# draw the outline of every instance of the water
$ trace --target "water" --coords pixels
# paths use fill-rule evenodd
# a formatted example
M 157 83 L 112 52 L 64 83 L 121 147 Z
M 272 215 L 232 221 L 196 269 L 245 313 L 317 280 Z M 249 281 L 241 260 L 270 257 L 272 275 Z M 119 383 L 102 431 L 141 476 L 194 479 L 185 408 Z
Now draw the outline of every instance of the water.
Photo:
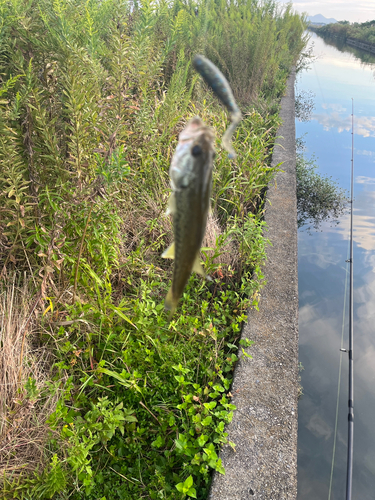
M 300 76 L 297 84 L 300 89 L 311 90 L 316 94 L 313 118 L 309 123 L 296 123 L 298 138 L 306 133 L 305 139 L 309 154 L 315 153 L 321 173 L 330 175 L 349 191 L 350 185 L 351 148 L 351 98 L 354 98 L 355 190 L 354 217 L 354 443 L 353 500 L 369 500 L 375 498 L 375 96 L 375 58 L 361 51 L 338 44 L 332 45 L 313 34 L 314 52 L 319 56 L 310 69 Z M 348 257 L 349 215 L 345 215 L 338 226 L 323 225 L 323 231 L 310 235 L 303 231 L 299 231 L 299 243 L 300 359 L 305 369 L 301 374 L 303 393 L 299 406 L 298 479 L 298 500 L 321 500 L 329 498 L 329 491 L 340 356 L 342 356 L 342 373 L 335 464 L 332 486 L 331 500 L 345 499 L 347 438 L 348 363 L 347 354 L 340 354 L 346 274 L 350 271 L 345 261 Z M 344 316 L 344 347 L 348 347 L 348 315 Z

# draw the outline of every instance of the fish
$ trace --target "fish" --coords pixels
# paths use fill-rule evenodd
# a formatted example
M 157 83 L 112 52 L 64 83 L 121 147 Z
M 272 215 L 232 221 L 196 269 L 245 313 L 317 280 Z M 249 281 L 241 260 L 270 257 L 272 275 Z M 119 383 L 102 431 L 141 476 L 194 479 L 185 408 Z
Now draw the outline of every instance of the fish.
M 174 265 L 172 283 L 165 300 L 165 309 L 170 311 L 170 318 L 173 314 L 192 270 L 205 277 L 205 273 L 200 262 L 200 250 L 206 227 L 207 217 L 210 207 L 210 200 L 214 151 L 214 133 L 199 117 L 193 117 L 179 135 L 179 139 L 169 170 L 172 192 L 168 204 L 167 213 L 172 214 L 173 222 L 174 242 L 163 252 L 162 257 L 174 259 Z
M 221 71 L 208 59 L 202 55 L 196 54 L 193 60 L 193 66 L 195 69 L 203 78 L 217 96 L 228 109 L 230 112 L 231 124 L 225 132 L 222 138 L 222 143 L 225 150 L 228 151 L 228 157 L 232 159 L 236 158 L 236 154 L 231 143 L 232 136 L 236 128 L 242 119 L 242 115 L 233 95 L 233 93 L 227 80 Z

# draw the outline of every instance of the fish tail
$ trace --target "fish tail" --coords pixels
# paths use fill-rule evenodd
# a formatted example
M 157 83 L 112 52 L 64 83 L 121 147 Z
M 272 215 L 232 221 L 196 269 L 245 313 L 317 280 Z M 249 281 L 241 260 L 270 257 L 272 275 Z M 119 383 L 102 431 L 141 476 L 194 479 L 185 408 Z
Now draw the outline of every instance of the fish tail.
M 229 153 L 228 157 L 233 159 L 237 156 L 233 148 L 231 141 L 233 135 L 235 130 L 242 118 L 241 112 L 239 111 L 231 114 L 231 123 L 225 132 L 222 138 L 222 142 L 224 149 Z
M 197 54 L 193 60 L 193 66 L 201 75 L 217 96 L 228 109 L 230 111 L 231 121 L 230 125 L 224 134 L 222 140 L 223 147 L 228 151 L 229 158 L 235 158 L 236 154 L 231 143 L 232 136 L 237 126 L 242 118 L 241 112 L 238 107 L 229 84 L 227 80 L 220 70 L 208 59 L 201 55 Z
M 169 311 L 169 319 L 171 318 L 175 311 L 177 307 L 178 302 L 178 298 L 176 298 L 173 296 L 172 287 L 171 287 L 168 292 L 165 301 L 165 309 Z

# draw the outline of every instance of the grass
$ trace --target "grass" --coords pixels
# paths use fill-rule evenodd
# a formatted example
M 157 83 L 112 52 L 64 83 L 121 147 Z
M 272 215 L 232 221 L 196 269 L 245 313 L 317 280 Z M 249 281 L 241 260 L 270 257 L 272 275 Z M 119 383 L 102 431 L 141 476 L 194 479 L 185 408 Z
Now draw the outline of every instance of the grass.
M 45 421 L 55 409 L 59 394 L 50 392 L 41 395 L 42 390 L 48 383 L 49 368 L 51 364 L 51 355 L 48 349 L 37 341 L 33 334 L 37 328 L 35 302 L 31 303 L 31 292 L 34 286 L 27 278 L 21 279 L 15 274 L 11 274 L 7 283 L 2 288 L 0 308 L 1 322 L 1 345 L 0 360 L 1 374 L 0 387 L 1 393 L 0 426 L 1 442 L 0 455 L 1 459 L 0 466 L 3 474 L 12 475 L 15 471 L 22 470 L 24 475 L 35 469 L 35 463 L 43 462 L 48 438 L 49 429 Z
M 267 242 L 262 217 L 264 193 L 275 172 L 269 165 L 278 125 L 278 103 L 290 68 L 305 44 L 303 19 L 273 2 L 201 3 L 196 17 L 193 4 L 142 2 L 142 6 L 115 0 L 0 1 L 0 105 L 1 215 L 0 228 L 2 353 L 8 393 L 3 396 L 0 460 L 3 498 L 110 499 L 159 499 L 206 498 L 213 469 L 225 473 L 217 452 L 227 440 L 225 425 L 232 418 L 230 387 L 234 368 L 239 356 L 249 356 L 250 340 L 239 346 L 240 332 L 248 307 L 257 307 Z M 173 238 L 170 218 L 164 215 L 170 190 L 168 171 L 178 134 L 190 117 L 198 114 L 217 134 L 211 212 L 202 256 L 212 283 L 192 274 L 174 318 L 169 322 L 162 305 L 172 276 L 172 266 L 160 256 Z M 227 115 L 191 68 L 190 60 L 197 51 L 210 57 L 226 73 L 245 116 L 233 139 L 238 158 L 232 163 L 221 149 L 219 140 L 227 126 Z M 24 442 L 17 432 L 30 436 Z

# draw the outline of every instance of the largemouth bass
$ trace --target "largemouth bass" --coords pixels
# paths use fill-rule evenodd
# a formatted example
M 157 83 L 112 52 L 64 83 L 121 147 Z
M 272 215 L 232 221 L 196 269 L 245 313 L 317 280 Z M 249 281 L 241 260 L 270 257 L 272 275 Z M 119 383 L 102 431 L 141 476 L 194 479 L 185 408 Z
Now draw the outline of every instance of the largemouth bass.
M 231 143 L 231 139 L 236 128 L 242 118 L 241 112 L 237 105 L 231 89 L 227 80 L 220 70 L 208 59 L 202 55 L 197 54 L 193 60 L 193 65 L 197 72 L 201 75 L 217 96 L 230 111 L 231 123 L 222 138 L 223 147 L 229 152 L 229 158 L 235 158 L 236 155 Z
M 172 193 L 169 202 L 167 213 L 171 213 L 173 217 L 174 243 L 163 253 L 161 257 L 174 259 L 174 265 L 172 285 L 165 300 L 165 308 L 170 311 L 170 316 L 176 310 L 177 304 L 192 270 L 204 276 L 205 274 L 200 263 L 200 250 L 206 227 L 207 216 L 209 211 L 214 151 L 214 137 L 213 133 L 198 116 L 188 122 L 185 128 L 179 135 L 179 141 L 170 166 L 170 174 Z

